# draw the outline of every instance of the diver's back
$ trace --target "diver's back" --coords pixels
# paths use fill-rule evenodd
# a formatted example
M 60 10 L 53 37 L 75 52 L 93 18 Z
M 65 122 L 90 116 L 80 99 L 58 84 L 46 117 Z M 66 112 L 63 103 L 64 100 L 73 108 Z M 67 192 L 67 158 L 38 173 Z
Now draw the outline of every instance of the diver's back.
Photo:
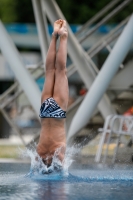
M 40 136 L 39 142 L 37 147 L 37 151 L 39 155 L 43 158 L 53 155 L 56 150 L 57 149 L 61 147 L 65 147 L 66 142 L 65 127 L 65 119 L 46 118 L 45 118 L 43 119 L 41 119 L 41 124 L 42 126 Z

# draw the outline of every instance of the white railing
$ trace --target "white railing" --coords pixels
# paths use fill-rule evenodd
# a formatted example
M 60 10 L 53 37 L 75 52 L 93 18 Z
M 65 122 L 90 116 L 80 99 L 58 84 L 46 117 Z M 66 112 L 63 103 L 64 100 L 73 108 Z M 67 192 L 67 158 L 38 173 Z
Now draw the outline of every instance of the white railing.
M 108 153 L 108 150 L 111 139 L 112 134 L 117 136 L 116 143 L 116 148 L 115 148 L 112 160 L 112 163 L 114 163 L 116 159 L 116 157 L 118 150 L 120 142 L 121 136 L 124 135 L 124 136 L 127 135 L 131 137 L 132 139 L 133 135 L 133 116 L 129 116 L 115 115 L 111 115 L 106 118 L 103 129 L 99 129 L 100 133 L 101 131 L 102 133 L 101 139 L 100 139 L 98 148 L 95 159 L 96 162 L 100 162 L 103 148 L 106 136 L 107 138 L 106 148 L 104 153 L 103 164 L 104 162 L 105 164 Z M 117 126 L 115 125 L 117 122 Z

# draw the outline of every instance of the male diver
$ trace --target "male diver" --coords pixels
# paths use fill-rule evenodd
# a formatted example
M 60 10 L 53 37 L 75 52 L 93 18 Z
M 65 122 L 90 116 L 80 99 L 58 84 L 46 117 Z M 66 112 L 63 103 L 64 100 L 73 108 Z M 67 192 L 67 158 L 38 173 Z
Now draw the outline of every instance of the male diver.
M 67 47 L 67 41 L 68 35 L 66 21 L 60 19 L 54 22 L 54 31 L 52 35 L 51 42 L 48 51 L 46 59 L 46 63 L 45 82 L 44 87 L 42 92 L 41 103 L 40 113 L 41 123 L 41 130 L 40 135 L 39 142 L 37 146 L 37 152 L 42 159 L 44 163 L 48 168 L 51 164 L 55 153 L 58 150 L 57 156 L 62 164 L 64 159 L 65 153 L 66 145 L 65 124 L 66 112 L 68 104 L 69 93 L 68 84 L 68 80 L 66 74 Z M 56 43 L 59 36 L 60 39 L 58 51 L 56 51 Z

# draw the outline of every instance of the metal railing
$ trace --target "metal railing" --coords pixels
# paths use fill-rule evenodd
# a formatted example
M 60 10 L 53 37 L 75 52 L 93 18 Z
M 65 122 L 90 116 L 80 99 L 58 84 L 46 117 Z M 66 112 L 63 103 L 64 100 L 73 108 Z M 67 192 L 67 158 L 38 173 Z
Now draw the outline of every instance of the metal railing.
M 112 160 L 112 163 L 114 163 L 116 159 L 116 157 L 118 150 L 120 142 L 121 136 L 123 135 L 130 136 L 133 140 L 133 116 L 127 116 L 115 115 L 111 115 L 107 117 L 105 122 L 104 125 L 103 129 L 99 129 L 99 133 L 100 131 L 102 134 L 99 142 L 98 149 L 96 154 L 95 159 L 96 162 L 100 162 L 102 154 L 103 147 L 104 145 L 105 139 L 107 136 L 107 138 L 106 148 L 104 153 L 103 164 L 104 162 L 105 164 L 108 153 L 108 150 L 111 139 L 112 134 L 117 136 L 116 143 L 116 148 L 115 148 Z M 118 125 L 116 129 L 116 127 L 115 125 L 116 121 Z

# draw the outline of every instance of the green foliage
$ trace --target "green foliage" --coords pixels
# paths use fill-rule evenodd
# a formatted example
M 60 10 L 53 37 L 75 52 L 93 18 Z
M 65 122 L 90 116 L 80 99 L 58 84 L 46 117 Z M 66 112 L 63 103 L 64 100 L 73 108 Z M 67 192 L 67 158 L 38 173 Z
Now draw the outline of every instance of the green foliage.
M 78 24 L 82 24 L 92 17 L 99 11 L 108 4 L 112 0 L 56 0 L 57 3 L 61 9 L 66 18 L 69 23 Z M 31 0 L 0 0 L 0 18 L 1 18 L 3 22 L 8 23 L 12 22 L 29 23 L 35 22 L 34 17 L 33 11 L 32 4 Z M 131 3 L 127 6 L 119 13 L 114 17 L 107 23 L 116 23 L 121 21 L 126 17 L 133 12 L 133 3 Z M 123 3 L 123 0 L 119 1 Z
M 17 10 L 18 22 L 24 23 L 29 22 L 27 23 L 31 23 L 35 22 L 33 10 L 32 4 L 31 0 L 17 0 Z
M 69 23 L 78 24 L 82 24 L 86 22 L 86 21 L 92 17 L 103 8 L 112 1 L 110 0 L 73 0 L 63 0 L 65 1 L 60 0 L 56 0 L 57 3 L 61 9 L 64 14 L 66 18 Z M 127 6 L 109 21 L 109 23 L 118 23 L 124 19 L 133 12 L 133 3 L 131 3 Z M 124 0 L 119 1 L 122 3 L 123 1 Z M 114 9 L 116 7 L 115 5 Z
M 0 17 L 3 22 L 6 23 L 18 22 L 19 23 L 34 22 L 34 17 L 32 5 L 31 0 L 0 0 Z
M 2 21 L 6 23 L 15 22 L 17 19 L 18 18 L 16 10 L 16 4 L 17 0 L 0 0 L 0 17 L 2 20 Z
M 81 24 L 84 23 L 93 16 L 99 11 L 106 5 L 109 3 L 109 0 L 81 0 L 63 0 L 65 1 L 60 0 L 56 0 L 56 1 L 64 14 L 69 23 L 77 24 Z
M 19 157 L 18 150 L 18 145 L 1 145 L 0 148 L 0 158 L 12 158 L 17 159 Z M 19 148 L 24 149 L 24 146 L 20 145 L 19 144 Z

